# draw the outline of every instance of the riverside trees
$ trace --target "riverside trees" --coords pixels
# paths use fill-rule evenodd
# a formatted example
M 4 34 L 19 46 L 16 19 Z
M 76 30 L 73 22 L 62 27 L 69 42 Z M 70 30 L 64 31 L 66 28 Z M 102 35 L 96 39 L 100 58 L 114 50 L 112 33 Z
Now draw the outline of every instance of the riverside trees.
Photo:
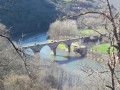
M 51 39 L 62 39 L 66 38 L 75 37 L 77 34 L 78 36 L 78 33 L 77 24 L 75 20 L 66 20 L 64 21 L 57 21 L 51 24 L 49 30 L 47 34 L 49 35 Z

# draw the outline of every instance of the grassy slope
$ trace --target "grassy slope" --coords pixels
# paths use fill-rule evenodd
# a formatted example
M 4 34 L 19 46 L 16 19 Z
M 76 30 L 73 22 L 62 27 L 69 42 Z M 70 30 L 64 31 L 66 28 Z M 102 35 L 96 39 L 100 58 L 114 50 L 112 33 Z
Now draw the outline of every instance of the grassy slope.
M 83 30 L 79 33 L 84 34 L 89 34 L 91 32 L 95 32 L 91 29 L 87 29 Z
M 102 44 L 95 46 L 92 47 L 92 50 L 95 51 L 99 52 L 100 53 L 107 53 L 107 50 L 110 45 L 109 43 L 105 43 L 107 44 Z M 112 50 L 110 50 L 110 53 L 112 53 Z
M 91 29 L 83 29 L 85 30 L 81 30 L 79 33 L 79 34 L 84 35 L 93 35 L 93 33 L 96 35 L 100 35 L 98 33 Z M 99 31 L 101 33 L 105 34 L 105 30 L 96 30 Z

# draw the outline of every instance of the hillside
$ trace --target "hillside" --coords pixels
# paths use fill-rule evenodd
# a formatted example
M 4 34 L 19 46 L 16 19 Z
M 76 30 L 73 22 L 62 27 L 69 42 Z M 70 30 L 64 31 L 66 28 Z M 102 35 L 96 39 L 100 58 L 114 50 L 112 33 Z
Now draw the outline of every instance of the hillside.
M 105 11 L 107 7 L 106 8 L 106 3 L 102 0 L 58 0 L 58 3 L 55 3 L 56 8 L 62 12 L 66 13 L 68 15 L 74 15 L 75 13 L 75 15 L 81 12 L 90 11 L 98 11 L 105 12 Z M 112 9 L 116 10 L 116 8 L 111 4 L 112 5 Z
M 1 23 L 5 24 L 8 27 L 6 28 L 11 28 L 11 37 L 14 38 L 14 36 L 17 37 L 21 37 L 22 33 L 27 34 L 28 37 L 31 33 L 32 35 L 34 34 L 48 31 L 48 30 L 50 23 L 54 22 L 58 16 L 62 16 L 67 14 L 71 15 L 76 14 L 80 12 L 85 11 L 89 9 L 90 10 L 102 11 L 104 6 L 105 9 L 105 3 L 103 1 L 99 0 L 79 0 L 76 2 L 66 3 L 71 0 L 28 0 L 30 1 L 24 0 L 16 0 L 14 1 L 16 6 L 13 6 L 8 3 L 6 3 L 6 0 L 2 0 L 4 1 L 1 1 L 0 6 L 4 6 L 14 12 L 15 13 L 11 13 L 4 11 L 0 11 L 0 15 Z
M 55 10 L 55 6 L 50 3 L 49 1 L 45 0 L 16 0 L 15 3 L 16 6 L 13 6 L 8 3 L 7 4 L 5 0 L 3 0 L 2 2 L 1 0 L 0 6 L 4 6 L 14 12 L 15 13 L 11 13 L 4 11 L 0 11 L 0 15 L 1 23 L 5 24 L 8 28 L 11 28 L 11 35 L 12 37 L 16 36 L 20 37 L 22 33 L 27 34 L 33 34 L 42 32 L 46 32 L 48 30 L 49 26 L 50 23 L 54 22 L 57 17 L 57 15 L 59 12 Z

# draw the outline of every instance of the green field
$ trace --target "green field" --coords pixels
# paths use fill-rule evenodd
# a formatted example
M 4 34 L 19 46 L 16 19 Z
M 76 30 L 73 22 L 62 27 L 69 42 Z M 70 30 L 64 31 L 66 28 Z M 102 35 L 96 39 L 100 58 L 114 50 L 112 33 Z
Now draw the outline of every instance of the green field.
M 83 30 L 79 33 L 84 34 L 88 34 L 95 31 L 91 30 L 93 29 L 87 29 Z
M 101 32 L 99 33 L 105 34 L 105 30 L 99 30 L 93 31 L 95 30 L 89 29 L 83 29 L 85 30 L 81 30 L 79 33 L 79 34 L 84 35 L 94 35 L 92 34 L 97 35 L 99 35 L 96 31 Z
M 109 43 L 105 43 L 107 44 L 102 44 L 94 46 L 91 48 L 92 50 L 100 53 L 105 53 L 106 55 L 107 51 L 107 50 L 110 45 Z M 112 50 L 110 50 L 110 53 L 112 53 Z

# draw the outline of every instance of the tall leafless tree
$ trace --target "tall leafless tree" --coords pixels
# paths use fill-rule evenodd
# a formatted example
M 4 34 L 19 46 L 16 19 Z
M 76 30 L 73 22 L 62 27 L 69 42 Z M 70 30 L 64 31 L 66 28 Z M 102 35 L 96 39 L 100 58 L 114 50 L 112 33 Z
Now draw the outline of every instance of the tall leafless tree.
M 91 14 L 96 15 L 100 15 L 104 18 L 106 23 L 105 23 L 104 27 L 106 31 L 106 33 L 107 33 L 105 37 L 107 37 L 109 41 L 110 45 L 110 47 L 108 47 L 108 51 L 109 59 L 107 60 L 107 64 L 109 68 L 111 75 L 111 85 L 106 85 L 106 87 L 111 88 L 109 89 L 115 90 L 115 79 L 117 80 L 120 85 L 120 81 L 116 74 L 115 74 L 117 66 L 119 66 L 119 63 L 117 62 L 120 62 L 120 16 L 119 12 L 116 11 L 116 12 L 113 11 L 110 4 L 109 0 L 106 0 L 106 4 L 107 10 L 106 12 L 92 11 L 87 11 L 83 13 L 80 13 L 76 15 L 69 16 L 69 15 L 66 17 L 62 18 L 62 20 L 67 19 L 78 17 L 79 17 L 90 14 L 93 15 Z M 101 35 L 103 34 L 98 31 L 97 32 Z M 112 50 L 112 53 L 110 53 L 110 50 Z M 96 31 L 96 29 L 92 29 L 95 31 Z M 75 0 L 71 0 L 73 1 Z

